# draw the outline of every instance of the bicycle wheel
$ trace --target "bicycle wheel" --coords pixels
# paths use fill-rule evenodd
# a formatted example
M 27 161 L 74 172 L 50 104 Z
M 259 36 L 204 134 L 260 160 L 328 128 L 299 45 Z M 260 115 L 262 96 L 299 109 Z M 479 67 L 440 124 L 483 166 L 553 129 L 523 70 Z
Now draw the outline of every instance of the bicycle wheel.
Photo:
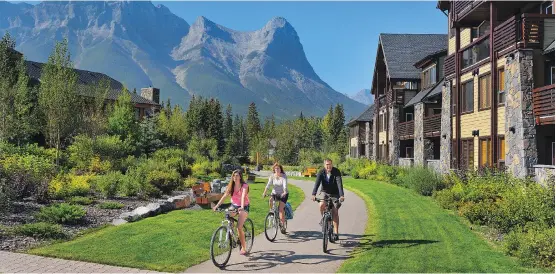
M 327 249 L 329 237 L 329 225 L 328 216 L 324 216 L 323 219 L 323 241 L 323 246 L 322 246 L 324 254 L 325 253 L 327 253 Z
M 247 218 L 243 226 L 244 234 L 245 234 L 246 250 L 248 252 L 250 252 L 252 248 L 254 240 L 254 227 L 253 223 L 251 219 Z
M 335 243 L 334 236 L 334 229 L 333 222 L 331 218 L 330 217 L 328 221 L 329 225 L 328 223 L 329 231 L 328 229 L 329 241 L 331 243 Z
M 227 263 L 230 257 L 232 249 L 232 238 L 228 231 L 227 226 L 220 226 L 213 234 L 211 240 L 211 244 L 210 251 L 211 259 L 214 265 L 220 268 L 224 267 Z
M 267 239 L 268 240 L 272 242 L 273 241 L 274 241 L 277 235 L 278 229 L 278 224 L 276 223 L 276 219 L 273 212 L 269 212 L 266 217 L 265 220 L 265 235 Z

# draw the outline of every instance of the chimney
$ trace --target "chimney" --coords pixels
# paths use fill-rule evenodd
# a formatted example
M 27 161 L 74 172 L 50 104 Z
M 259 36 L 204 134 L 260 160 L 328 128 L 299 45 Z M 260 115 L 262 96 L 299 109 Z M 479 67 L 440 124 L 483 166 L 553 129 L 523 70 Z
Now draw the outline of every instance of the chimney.
M 146 88 L 142 88 L 141 91 L 141 95 L 142 97 L 155 102 L 155 103 L 160 104 L 160 90 L 157 88 L 150 87 Z

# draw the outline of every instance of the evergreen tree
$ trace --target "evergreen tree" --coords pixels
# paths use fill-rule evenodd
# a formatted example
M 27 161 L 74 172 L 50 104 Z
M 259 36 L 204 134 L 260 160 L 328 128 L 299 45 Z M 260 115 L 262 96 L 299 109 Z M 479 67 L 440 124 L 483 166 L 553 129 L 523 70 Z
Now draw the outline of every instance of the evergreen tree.
M 57 43 L 47 62 L 43 67 L 39 92 L 39 106 L 41 113 L 45 120 L 45 126 L 43 130 L 49 145 L 56 148 L 56 158 L 58 163 L 59 156 L 59 152 L 63 144 L 75 131 L 78 114 L 76 113 L 79 109 L 79 101 L 76 89 L 77 75 L 73 69 L 67 44 L 67 38 L 61 42 Z
M 139 132 L 137 140 L 137 148 L 140 154 L 150 154 L 163 147 L 162 137 L 157 125 L 158 115 L 162 115 L 160 113 L 156 115 L 151 117 L 145 117 L 139 124 Z
M 228 139 L 233 130 L 233 120 L 232 107 L 229 103 L 226 110 L 226 117 L 223 126 L 223 134 L 226 141 L 226 143 Z
M 334 111 L 334 116 L 332 124 L 333 124 L 333 138 L 335 150 L 342 158 L 347 152 L 347 134 L 345 128 L 345 117 L 343 107 L 341 104 L 337 104 Z
M 207 105 L 208 109 L 204 112 L 207 113 L 205 118 L 207 129 L 207 137 L 216 140 L 219 155 L 222 155 L 224 152 L 224 146 L 223 121 L 221 107 L 220 103 L 218 99 L 210 99 Z
M 332 150 L 333 144 L 334 143 L 332 135 L 333 131 L 333 118 L 334 114 L 333 110 L 332 105 L 331 105 L 327 113 L 324 117 L 322 123 L 322 127 L 324 146 L 324 152 L 328 152 Z
M 261 128 L 258 113 L 256 106 L 254 102 L 253 102 L 249 105 L 246 123 L 247 128 L 247 132 L 248 138 L 256 138 L 256 137 L 259 133 Z

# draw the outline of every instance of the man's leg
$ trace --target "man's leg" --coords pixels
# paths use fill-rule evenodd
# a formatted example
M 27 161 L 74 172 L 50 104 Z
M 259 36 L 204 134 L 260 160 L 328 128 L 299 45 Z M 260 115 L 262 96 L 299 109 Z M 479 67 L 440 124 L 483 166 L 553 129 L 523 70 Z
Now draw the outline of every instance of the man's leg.
M 335 234 L 338 234 L 339 228 L 339 220 L 338 209 L 335 207 L 334 206 L 332 210 L 333 212 L 333 216 L 334 230 Z

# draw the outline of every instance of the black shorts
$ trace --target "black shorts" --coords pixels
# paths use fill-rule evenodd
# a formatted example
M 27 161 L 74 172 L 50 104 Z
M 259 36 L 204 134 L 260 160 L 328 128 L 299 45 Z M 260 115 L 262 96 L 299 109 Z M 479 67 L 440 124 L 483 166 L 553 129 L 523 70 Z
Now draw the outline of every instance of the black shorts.
M 273 194 L 273 197 L 274 195 L 277 199 L 278 200 L 284 203 L 284 205 L 287 201 L 289 196 L 289 193 L 285 193 L 287 194 L 283 197 L 281 197 L 281 194 Z
M 340 197 L 340 195 L 338 194 L 328 194 L 324 192 L 321 192 L 324 194 L 332 198 L 339 199 Z M 335 205 L 336 209 L 339 209 L 341 206 L 341 204 L 339 200 L 335 200 L 337 201 L 333 201 L 334 207 Z

